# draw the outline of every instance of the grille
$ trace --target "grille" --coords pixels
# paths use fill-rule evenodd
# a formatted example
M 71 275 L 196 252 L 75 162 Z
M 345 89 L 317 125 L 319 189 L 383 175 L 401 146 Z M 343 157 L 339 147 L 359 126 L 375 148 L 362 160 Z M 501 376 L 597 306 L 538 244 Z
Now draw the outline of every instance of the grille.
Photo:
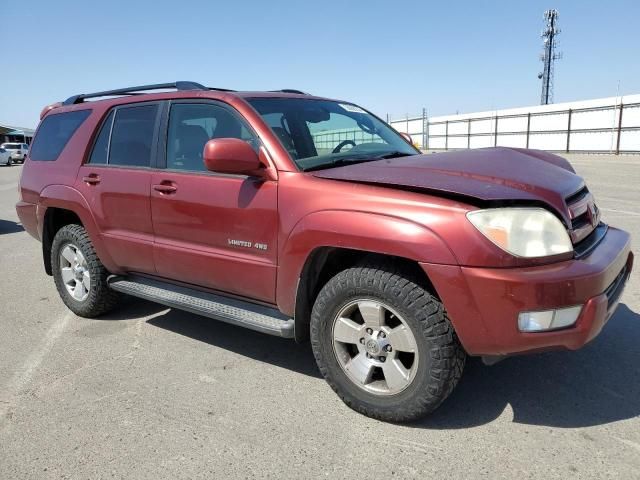
M 593 196 L 586 186 L 565 199 L 571 221 L 569 232 L 573 245 L 577 245 L 588 237 L 594 230 L 599 223 L 600 212 L 595 203 Z

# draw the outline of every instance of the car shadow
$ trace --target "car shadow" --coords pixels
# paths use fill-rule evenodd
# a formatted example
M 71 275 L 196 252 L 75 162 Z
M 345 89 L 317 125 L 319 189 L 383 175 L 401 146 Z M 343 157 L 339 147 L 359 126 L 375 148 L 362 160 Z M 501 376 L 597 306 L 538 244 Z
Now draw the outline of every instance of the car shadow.
M 317 368 L 309 343 L 298 344 L 292 340 L 260 333 L 240 327 L 175 309 L 168 309 L 162 305 L 130 297 L 126 297 L 122 306 L 108 314 L 101 316 L 98 320 L 112 321 L 153 316 L 145 322 L 150 325 L 176 333 L 216 347 L 225 349 L 256 360 L 268 363 L 316 378 L 322 378 Z
M 462 379 L 450 398 L 434 414 L 410 426 L 431 429 L 452 429 L 473 427 L 488 423 L 502 415 L 506 407 L 510 405 L 514 423 L 565 428 L 595 426 L 640 416 L 640 316 L 621 303 L 615 314 L 598 337 L 582 349 L 574 352 L 557 352 L 509 358 L 493 366 L 486 366 L 478 359 L 470 359 Z
M 422 420 L 406 424 L 410 427 L 428 429 L 461 429 L 487 424 L 501 416 L 510 405 L 514 422 L 532 425 L 571 428 L 600 425 L 640 416 L 640 316 L 621 303 L 616 313 L 598 337 L 590 344 L 577 352 L 555 352 L 509 358 L 493 366 L 486 366 L 477 358 L 469 358 L 463 377 L 451 396 L 434 413 Z M 297 344 L 291 340 L 266 335 L 242 328 L 137 299 L 129 299 L 123 307 L 101 319 L 112 320 L 149 316 L 148 324 L 260 361 L 316 378 L 320 377 L 309 343 Z
M 10 220 L 0 219 L 0 235 L 20 232 L 24 230 L 23 226 L 19 223 Z

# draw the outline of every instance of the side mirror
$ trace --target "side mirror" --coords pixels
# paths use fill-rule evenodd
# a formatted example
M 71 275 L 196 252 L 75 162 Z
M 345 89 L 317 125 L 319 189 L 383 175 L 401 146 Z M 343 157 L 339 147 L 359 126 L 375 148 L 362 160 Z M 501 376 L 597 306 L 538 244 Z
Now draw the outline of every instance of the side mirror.
M 260 175 L 259 171 L 263 166 L 257 154 L 249 144 L 242 140 L 234 138 L 220 138 L 210 140 L 205 144 L 203 152 L 203 159 L 205 166 L 209 171 L 223 173 L 251 175 Z

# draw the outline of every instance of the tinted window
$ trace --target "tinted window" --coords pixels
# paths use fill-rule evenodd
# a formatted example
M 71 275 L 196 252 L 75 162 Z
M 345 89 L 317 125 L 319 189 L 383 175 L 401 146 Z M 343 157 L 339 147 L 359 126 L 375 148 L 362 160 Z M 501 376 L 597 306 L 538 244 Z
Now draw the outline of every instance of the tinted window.
M 205 171 L 202 154 L 207 141 L 213 138 L 237 138 L 247 141 L 257 148 L 257 140 L 240 119 L 230 111 L 222 107 L 210 104 L 176 104 L 171 107 L 167 145 L 167 168 L 172 169 L 195 171 Z
M 30 153 L 31 160 L 42 161 L 52 161 L 56 160 L 61 152 L 77 129 L 90 114 L 91 110 L 78 110 L 78 111 L 56 114 L 50 114 L 42 121 L 32 145 Z
M 117 109 L 112 130 L 108 163 L 112 165 L 141 166 L 150 166 L 151 148 L 154 130 L 157 108 L 157 104 Z
M 108 147 L 114 113 L 112 111 L 104 122 L 94 145 L 92 153 L 89 162 L 93 164 L 107 164 Z

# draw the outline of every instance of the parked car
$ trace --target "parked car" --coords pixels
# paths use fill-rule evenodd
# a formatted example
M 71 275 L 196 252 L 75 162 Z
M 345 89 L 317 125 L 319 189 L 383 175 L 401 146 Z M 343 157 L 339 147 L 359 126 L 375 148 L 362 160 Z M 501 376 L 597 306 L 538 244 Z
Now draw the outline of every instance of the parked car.
M 29 146 L 25 143 L 3 143 L 0 147 L 5 149 L 9 151 L 11 158 L 14 163 L 17 162 L 23 163 L 28 153 Z
M 633 264 L 629 234 L 604 223 L 590 191 L 565 158 L 541 151 L 510 148 L 493 148 L 424 155 L 385 122 L 353 103 L 312 96 L 298 91 L 240 92 L 205 87 L 193 82 L 178 82 L 78 95 L 45 108 L 22 175 L 17 213 L 26 230 L 43 243 L 44 269 L 53 279 L 63 301 L 77 316 L 96 317 L 114 309 L 123 293 L 263 332 L 300 341 L 310 339 L 320 372 L 345 403 L 362 414 L 389 421 L 409 421 L 435 410 L 451 392 L 462 375 L 467 355 L 481 356 L 488 364 L 510 355 L 556 349 L 578 349 L 594 338 L 613 314 Z
M 0 148 L 0 164 L 8 166 L 10 166 L 13 164 L 10 151 L 7 150 L 1 147 Z

